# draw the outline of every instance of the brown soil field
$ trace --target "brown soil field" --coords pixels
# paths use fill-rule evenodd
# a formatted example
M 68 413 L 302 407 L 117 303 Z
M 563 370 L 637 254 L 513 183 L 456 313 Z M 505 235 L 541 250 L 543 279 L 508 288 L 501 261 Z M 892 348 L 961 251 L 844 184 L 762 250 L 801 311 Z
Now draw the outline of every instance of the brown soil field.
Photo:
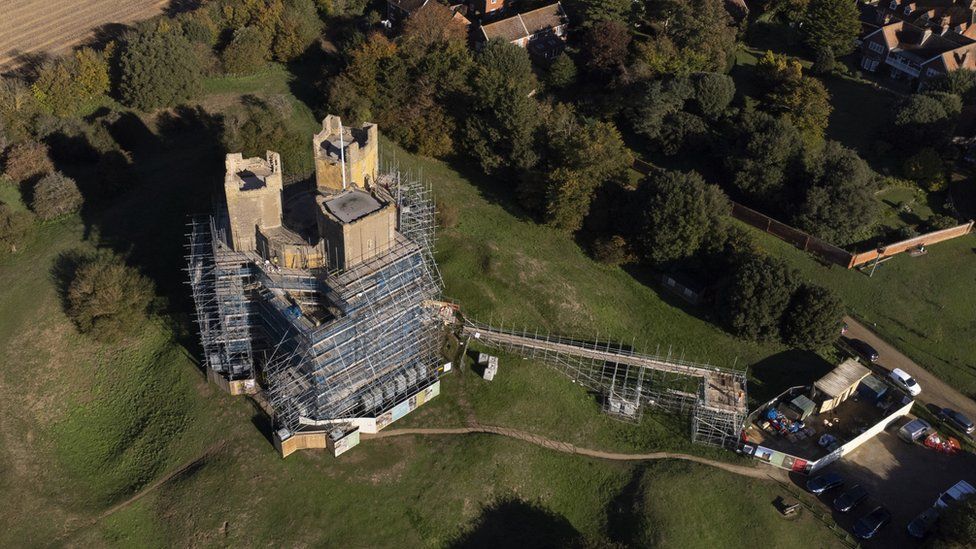
M 169 0 L 1 0 L 4 24 L 0 29 L 0 70 L 8 70 L 24 62 L 39 56 L 58 54 L 91 37 L 94 29 L 113 23 L 127 23 L 157 15 L 169 4 Z

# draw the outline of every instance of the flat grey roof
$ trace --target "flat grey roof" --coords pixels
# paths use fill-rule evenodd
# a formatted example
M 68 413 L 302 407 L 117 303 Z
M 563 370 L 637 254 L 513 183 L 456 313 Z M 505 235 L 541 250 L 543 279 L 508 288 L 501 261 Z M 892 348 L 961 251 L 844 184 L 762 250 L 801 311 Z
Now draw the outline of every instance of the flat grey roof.
M 327 199 L 324 204 L 328 211 L 341 221 L 345 223 L 349 223 L 376 211 L 380 209 L 382 205 L 377 199 L 368 193 L 357 189 L 349 189 Z

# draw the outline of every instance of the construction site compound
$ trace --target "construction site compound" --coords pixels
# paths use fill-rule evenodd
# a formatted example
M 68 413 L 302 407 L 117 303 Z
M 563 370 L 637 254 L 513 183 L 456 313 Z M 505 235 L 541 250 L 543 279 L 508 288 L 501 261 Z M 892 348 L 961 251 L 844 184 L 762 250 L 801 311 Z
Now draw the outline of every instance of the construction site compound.
M 337 116 L 328 115 L 313 140 L 314 176 L 285 186 L 280 155 L 269 150 L 264 157 L 245 158 L 239 153 L 226 154 L 223 193 L 211 214 L 192 218 L 187 227 L 187 268 L 207 378 L 230 394 L 254 395 L 274 421 L 274 444 L 283 458 L 300 449 L 327 448 L 335 457 L 360 443 L 360 434 L 374 434 L 440 394 L 440 378 L 462 363 L 469 343 L 543 363 L 594 393 L 606 414 L 636 423 L 647 405 L 689 419 L 692 441 L 713 446 L 737 447 L 748 413 L 746 372 L 687 362 L 667 354 L 642 354 L 631 346 L 495 326 L 464 317 L 458 306 L 442 297 L 443 284 L 435 259 L 435 210 L 431 187 L 380 161 L 378 126 L 345 127 Z

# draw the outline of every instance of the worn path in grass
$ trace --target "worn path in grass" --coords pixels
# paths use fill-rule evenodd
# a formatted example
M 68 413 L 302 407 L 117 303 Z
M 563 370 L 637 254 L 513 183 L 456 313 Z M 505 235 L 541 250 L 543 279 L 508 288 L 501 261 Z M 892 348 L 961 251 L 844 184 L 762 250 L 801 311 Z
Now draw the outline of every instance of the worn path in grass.
M 760 479 L 776 478 L 778 480 L 788 480 L 786 473 L 779 469 L 749 467 L 722 462 L 687 454 L 668 452 L 657 452 L 642 454 L 616 453 L 580 447 L 566 442 L 556 441 L 537 435 L 515 429 L 486 425 L 475 425 L 469 427 L 447 428 L 410 428 L 386 430 L 370 435 L 363 434 L 362 439 L 374 439 L 413 435 L 446 435 L 491 434 L 522 440 L 548 449 L 595 458 L 617 461 L 639 461 L 669 459 L 690 461 L 720 469 L 743 476 Z
M 877 350 L 879 355 L 878 364 L 888 370 L 899 368 L 913 376 L 922 388 L 919 400 L 932 403 L 942 407 L 949 407 L 961 412 L 970 418 L 976 418 L 976 402 L 966 396 L 925 369 L 900 352 L 894 347 L 875 334 L 868 328 L 850 317 L 844 317 L 848 327 L 847 337 L 864 340 Z

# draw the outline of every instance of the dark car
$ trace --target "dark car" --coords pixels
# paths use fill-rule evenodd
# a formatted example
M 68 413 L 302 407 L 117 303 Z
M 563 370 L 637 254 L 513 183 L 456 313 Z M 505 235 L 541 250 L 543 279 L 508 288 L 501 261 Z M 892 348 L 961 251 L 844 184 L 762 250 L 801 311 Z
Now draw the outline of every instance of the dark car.
M 918 539 L 923 539 L 932 529 L 939 516 L 938 510 L 933 507 L 927 509 L 908 523 L 907 528 L 909 534 Z
M 843 479 L 838 473 L 829 473 L 812 478 L 806 484 L 808 490 L 814 494 L 820 494 L 840 486 L 844 483 Z
M 941 421 L 949 423 L 958 429 L 970 435 L 976 428 L 974 422 L 960 412 L 947 408 L 942 408 L 939 413 L 938 416 Z
M 851 349 L 865 358 L 872 362 L 876 362 L 879 358 L 878 352 L 870 344 L 858 339 L 850 339 L 849 342 Z
M 860 485 L 855 485 L 843 493 L 835 499 L 833 505 L 836 510 L 842 513 L 848 512 L 865 500 L 868 495 L 867 490 Z
M 879 506 L 866 515 L 860 518 L 854 525 L 853 532 L 856 536 L 862 539 L 871 539 L 885 525 L 891 521 L 891 513 L 883 506 Z

